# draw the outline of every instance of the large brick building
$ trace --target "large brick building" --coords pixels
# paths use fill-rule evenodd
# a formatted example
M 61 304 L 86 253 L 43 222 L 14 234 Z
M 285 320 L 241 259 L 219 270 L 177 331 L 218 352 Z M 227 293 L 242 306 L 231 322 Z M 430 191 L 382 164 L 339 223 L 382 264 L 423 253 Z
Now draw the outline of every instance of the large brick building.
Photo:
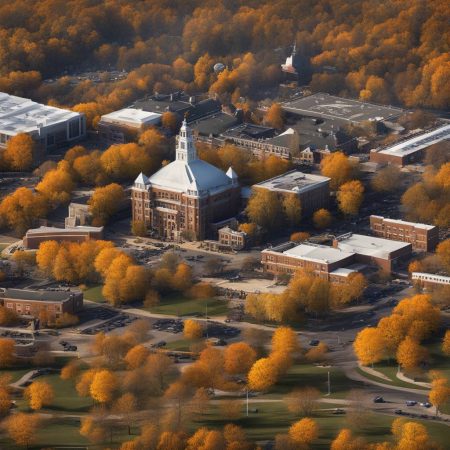
M 184 120 L 177 140 L 176 160 L 161 169 L 149 178 L 141 173 L 135 181 L 132 191 L 132 221 L 141 221 L 145 223 L 150 233 L 158 237 L 170 240 L 179 240 L 184 237 L 189 239 L 202 240 L 210 234 L 212 224 L 233 216 L 237 213 L 240 199 L 240 189 L 237 176 L 231 167 L 226 173 L 206 162 L 198 159 L 191 129 Z
M 38 249 L 40 244 L 45 241 L 52 240 L 59 242 L 67 241 L 80 243 L 92 239 L 103 239 L 103 227 L 82 226 L 68 227 L 64 228 L 48 227 L 43 226 L 43 227 L 28 230 L 23 240 L 23 246 L 27 249 Z
M 304 173 L 295 170 L 286 173 L 254 185 L 252 187 L 253 190 L 265 189 L 276 193 L 282 202 L 284 197 L 293 194 L 297 195 L 300 201 L 302 216 L 309 216 L 317 210 L 323 208 L 328 208 L 330 192 L 329 185 L 330 179 L 323 176 Z
M 412 245 L 409 243 L 400 242 L 376 237 L 347 233 L 336 238 L 333 242 L 333 247 L 346 252 L 354 253 L 356 261 L 365 264 L 373 265 L 377 266 L 386 273 L 390 273 L 395 268 L 405 264 L 411 255 L 412 249 Z
M 38 319 L 41 312 L 45 311 L 49 320 L 54 320 L 59 318 L 65 313 L 75 314 L 83 308 L 83 292 L 59 291 L 31 290 L 25 289 L 20 289 L 0 288 L 0 303 L 7 308 L 14 311 L 21 316 L 29 316 Z
M 340 281 L 340 279 L 356 271 L 348 267 L 355 261 L 355 253 L 344 251 L 327 246 L 304 243 L 299 245 L 293 242 L 288 242 L 278 246 L 263 250 L 261 253 L 261 262 L 264 270 L 275 275 L 286 274 L 292 274 L 301 269 L 314 272 L 316 276 L 332 281 Z
M 439 241 L 439 231 L 436 226 L 391 219 L 375 215 L 370 215 L 370 226 L 372 231 L 376 236 L 393 240 L 412 243 L 412 250 L 428 252 L 433 251 Z

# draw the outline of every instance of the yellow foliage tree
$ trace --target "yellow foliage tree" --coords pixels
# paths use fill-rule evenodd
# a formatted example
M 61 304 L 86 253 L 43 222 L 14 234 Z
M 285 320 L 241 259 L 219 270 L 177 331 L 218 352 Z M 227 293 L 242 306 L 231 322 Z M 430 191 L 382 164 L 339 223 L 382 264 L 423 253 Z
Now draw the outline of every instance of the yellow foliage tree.
M 88 202 L 89 206 L 89 210 L 93 217 L 93 223 L 96 225 L 105 225 L 108 221 L 121 207 L 125 199 L 123 187 L 116 183 L 113 183 L 103 187 L 96 188 L 92 196 Z
M 349 163 L 348 157 L 341 152 L 334 152 L 324 158 L 321 162 L 320 166 L 322 175 L 331 178 L 330 184 L 331 190 L 337 190 L 341 185 L 350 180 L 352 173 L 353 169 L 350 162 Z
M 129 369 L 136 369 L 141 366 L 146 362 L 147 358 L 150 354 L 148 349 L 142 345 L 139 344 L 131 348 L 124 357 L 124 361 L 125 361 Z
M 269 108 L 266 113 L 265 118 L 265 122 L 273 127 L 279 129 L 280 131 L 283 127 L 284 121 L 283 115 L 283 111 L 280 104 L 278 103 L 273 103 Z
M 282 216 L 282 209 L 276 193 L 264 189 L 264 190 L 259 189 L 254 191 L 248 203 L 246 211 L 249 218 L 252 222 L 268 230 L 273 230 L 281 225 L 280 220 Z
M 442 343 L 442 351 L 446 356 L 450 356 L 450 330 L 446 330 Z
M 248 374 L 248 384 L 250 389 L 257 391 L 266 391 L 276 383 L 278 376 L 278 372 L 277 368 L 273 362 L 270 358 L 263 358 L 256 361 L 251 368 Z
M 116 376 L 113 372 L 103 369 L 96 372 L 93 377 L 92 382 L 90 386 L 90 394 L 92 398 L 100 403 L 110 403 L 112 400 L 115 393 L 118 388 L 118 381 Z
M 297 334 L 295 332 L 292 328 L 283 326 L 276 329 L 272 336 L 272 348 L 271 350 L 273 353 L 278 352 L 283 352 L 292 355 L 300 350 L 300 346 Z
M 360 181 L 356 180 L 352 180 L 342 184 L 339 188 L 337 193 L 337 197 L 339 208 L 344 214 L 349 215 L 356 215 L 358 212 L 360 207 L 363 200 L 364 187 Z
M 15 359 L 14 348 L 15 350 L 15 340 L 8 338 L 0 338 L 0 368 L 5 368 L 9 367 L 14 363 Z
M 6 430 L 11 439 L 18 445 L 28 447 L 35 442 L 40 423 L 40 417 L 36 414 L 17 413 L 10 416 L 6 421 Z
M 51 404 L 53 400 L 54 396 L 53 388 L 49 383 L 42 381 L 36 381 L 26 388 L 25 393 L 25 397 L 28 399 L 30 408 L 34 410 L 40 410 L 44 406 Z
M 330 226 L 332 222 L 332 216 L 330 212 L 326 209 L 322 208 L 314 212 L 313 216 L 313 220 L 314 226 L 318 229 L 322 229 L 326 228 Z
M 299 225 L 301 221 L 301 204 L 299 199 L 296 194 L 291 194 L 283 197 L 283 208 L 285 216 L 286 216 L 287 222 L 291 227 L 295 227 Z
M 15 171 L 29 171 L 33 165 L 33 161 L 35 148 L 35 143 L 33 139 L 29 134 L 23 133 L 19 133 L 8 140 L 6 148 L 3 155 L 6 163 L 10 170 Z
M 244 342 L 237 342 L 230 345 L 226 347 L 224 352 L 225 366 L 225 370 L 230 374 L 236 374 L 247 373 L 252 366 L 256 360 L 256 352 L 251 346 Z
M 316 421 L 312 419 L 308 418 L 304 418 L 299 421 L 293 424 L 289 429 L 289 437 L 297 444 L 302 446 L 306 446 L 310 444 L 318 438 L 319 432 L 319 427 Z
M 200 339 L 203 335 L 203 326 L 197 321 L 190 319 L 188 319 L 184 321 L 183 335 L 188 339 Z
M 382 333 L 377 328 L 365 328 L 358 333 L 354 342 L 353 347 L 359 362 L 364 365 L 372 364 L 381 361 L 385 355 L 385 342 Z
M 450 396 L 450 387 L 448 381 L 445 377 L 437 378 L 431 381 L 431 389 L 429 393 L 429 401 L 435 406 L 437 415 L 442 408 L 442 407 L 449 402 Z
M 409 336 L 406 336 L 404 340 L 399 344 L 396 355 L 397 361 L 401 366 L 405 370 L 409 371 L 418 368 L 421 362 L 423 362 L 427 355 L 426 349 L 423 347 L 415 340 Z

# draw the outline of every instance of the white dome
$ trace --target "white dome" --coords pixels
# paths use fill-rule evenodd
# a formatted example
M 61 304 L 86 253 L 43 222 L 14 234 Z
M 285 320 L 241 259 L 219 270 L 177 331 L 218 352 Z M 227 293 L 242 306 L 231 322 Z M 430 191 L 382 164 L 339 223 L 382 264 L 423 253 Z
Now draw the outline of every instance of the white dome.
M 207 190 L 211 193 L 232 185 L 232 181 L 224 172 L 212 165 L 204 161 L 198 159 L 187 163 L 178 160 L 174 161 L 161 169 L 148 179 L 152 185 L 179 191 L 187 192 L 191 185 L 195 183 L 200 194 Z

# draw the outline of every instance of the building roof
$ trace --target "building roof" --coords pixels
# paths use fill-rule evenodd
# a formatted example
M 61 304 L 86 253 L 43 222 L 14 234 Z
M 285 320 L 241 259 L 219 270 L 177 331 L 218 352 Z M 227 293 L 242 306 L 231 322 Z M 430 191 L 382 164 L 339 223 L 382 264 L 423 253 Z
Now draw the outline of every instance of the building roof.
M 203 118 L 198 120 L 194 123 L 190 121 L 191 126 L 201 135 L 206 136 L 218 136 L 223 133 L 230 128 L 235 126 L 239 123 L 239 119 L 235 115 L 231 115 L 224 112 L 219 112 L 210 117 Z
M 190 123 L 203 117 L 211 115 L 220 111 L 221 109 L 221 104 L 218 100 L 210 98 L 199 100 L 194 96 L 189 96 L 181 92 L 176 92 L 171 94 L 156 94 L 149 98 L 136 101 L 132 106 L 135 108 L 157 113 L 162 113 L 169 111 L 177 113 L 181 116 L 186 115 L 187 122 Z
M 371 150 L 381 154 L 402 157 L 419 151 L 441 141 L 450 139 L 450 124 L 447 124 L 430 131 L 415 136 L 402 142 L 393 145 L 389 147 L 378 150 Z
M 223 136 L 226 138 L 254 139 L 264 139 L 273 137 L 277 131 L 274 128 L 258 125 L 247 123 L 243 123 L 239 125 L 230 129 L 223 133 Z
M 307 244 L 304 243 L 291 248 L 282 252 L 284 255 L 313 262 L 326 263 L 334 263 L 350 257 L 355 253 L 349 252 L 327 246 Z
M 319 186 L 319 185 L 328 184 L 331 179 L 320 175 L 308 174 L 295 170 L 293 170 L 283 174 L 272 178 L 254 185 L 253 187 L 259 187 L 273 191 L 300 193 L 306 192 Z
M 411 244 L 402 242 L 396 241 L 370 236 L 356 234 L 349 233 L 337 237 L 337 244 L 339 249 L 345 251 L 382 259 L 390 259 L 390 254 L 398 250 L 409 247 L 411 248 Z
M 371 215 L 371 217 L 382 219 L 384 222 L 388 222 L 394 224 L 413 226 L 413 227 L 427 230 L 431 230 L 437 228 L 436 226 L 426 224 L 411 222 L 395 219 L 386 218 L 382 216 L 375 215 Z
M 417 272 L 412 272 L 411 276 L 412 276 L 413 281 L 415 279 L 424 281 L 428 281 L 435 282 L 441 284 L 449 284 L 450 286 L 450 277 L 436 274 Z
M 198 159 L 196 152 L 191 129 L 187 125 L 186 121 L 183 122 L 177 144 L 176 160 L 162 168 L 148 179 L 147 186 L 156 186 L 162 188 L 181 192 L 185 192 L 191 195 L 198 196 L 215 193 L 232 187 L 233 183 L 237 182 L 236 178 L 233 179 L 224 172 L 216 167 L 202 160 Z M 140 174 L 134 184 L 142 184 L 141 175 Z M 143 186 L 135 186 L 139 189 Z M 234 171 L 229 173 L 232 175 Z
M 332 275 L 339 276 L 347 278 L 350 275 L 354 273 L 357 273 L 358 271 L 353 269 L 347 268 L 339 268 L 329 273 Z
M 288 128 L 287 130 L 280 134 L 271 138 L 268 139 L 264 142 L 277 146 L 289 148 L 291 145 L 292 140 L 292 136 L 296 134 L 298 132 L 292 128 Z
M 74 232 L 99 232 L 103 231 L 103 227 L 83 226 L 79 226 L 62 228 L 42 226 L 34 229 L 30 229 L 26 232 L 26 236 L 37 234 L 45 233 L 62 234 L 70 234 Z
M 139 128 L 145 125 L 153 124 L 159 122 L 162 114 L 151 112 L 144 111 L 139 109 L 131 108 L 125 108 L 123 109 L 106 114 L 101 117 L 102 122 L 117 124 L 135 128 Z
M 80 292 L 62 291 L 32 290 L 24 289 L 0 288 L 0 298 L 8 298 L 20 300 L 31 301 L 63 302 L 67 300 L 76 294 Z
M 370 120 L 382 121 L 395 118 L 399 116 L 403 113 L 402 109 L 397 107 L 373 104 L 353 99 L 348 99 L 335 96 L 325 93 L 316 93 L 308 96 L 286 102 L 282 104 L 282 109 L 288 112 L 301 115 L 325 118 L 330 119 L 340 119 L 348 122 L 359 123 Z
M 29 133 L 36 132 L 39 134 L 41 128 L 55 125 L 73 118 L 78 118 L 81 114 L 76 112 L 37 103 L 29 99 L 19 97 L 0 92 L 0 133 L 5 135 L 14 136 L 20 133 Z

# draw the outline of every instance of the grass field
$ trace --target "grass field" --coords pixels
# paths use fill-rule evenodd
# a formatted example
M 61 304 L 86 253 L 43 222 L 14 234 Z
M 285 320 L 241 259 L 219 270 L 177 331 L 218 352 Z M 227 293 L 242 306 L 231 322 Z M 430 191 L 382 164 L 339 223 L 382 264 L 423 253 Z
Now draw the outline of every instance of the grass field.
M 166 346 L 164 348 L 171 350 L 182 351 L 190 351 L 190 347 L 192 343 L 192 341 L 187 339 L 181 339 L 179 340 L 174 341 L 170 342 L 167 342 Z
M 328 393 L 328 372 L 330 372 L 331 398 L 345 398 L 351 389 L 356 389 L 363 386 L 357 382 L 348 379 L 342 371 L 333 367 L 328 368 L 324 367 L 319 367 L 309 364 L 299 364 L 292 367 L 288 372 L 269 392 L 266 397 L 271 398 L 277 398 L 288 393 L 294 389 L 303 386 L 311 386 L 316 388 L 323 394 Z
M 106 300 L 104 298 L 101 291 L 102 291 L 103 285 L 96 285 L 90 287 L 84 291 L 84 299 L 92 301 L 98 303 L 105 303 Z
M 240 418 L 231 422 L 243 427 L 250 439 L 257 441 L 274 439 L 276 434 L 287 432 L 290 425 L 301 418 L 289 412 L 283 402 L 252 402 L 250 399 L 249 410 L 257 408 L 258 412 L 250 412 L 249 417 L 245 417 L 245 403 L 242 401 L 242 414 Z M 349 427 L 349 423 L 345 415 L 333 415 L 331 409 L 336 405 L 328 404 L 322 404 L 312 417 L 318 424 L 320 429 L 319 438 L 310 448 L 315 449 L 329 449 L 331 441 L 335 438 L 340 429 Z M 362 429 L 354 430 L 354 434 L 362 436 L 370 442 L 392 441 L 391 426 L 394 417 L 370 413 L 367 418 L 366 424 Z M 208 413 L 190 424 L 190 431 L 193 432 L 201 426 L 219 428 L 231 421 L 223 420 L 219 405 L 213 405 Z M 422 421 L 429 431 L 430 435 L 439 443 L 445 447 L 448 441 L 448 429 L 447 425 Z
M 206 315 L 206 308 L 207 306 L 208 316 L 226 315 L 228 310 L 228 306 L 226 301 L 213 298 L 211 299 L 193 299 L 181 296 L 178 294 L 173 295 L 169 295 L 162 298 L 160 303 L 158 306 L 145 309 L 153 313 L 173 315 L 178 316 L 193 315 L 197 314 Z
M 397 378 L 396 375 L 398 368 L 394 362 L 392 363 L 383 362 L 374 365 L 374 369 L 387 376 L 391 381 L 388 381 L 383 378 L 370 374 L 358 368 L 356 369 L 360 374 L 369 379 L 388 385 L 404 387 L 421 390 L 425 389 L 424 387 L 403 381 Z

